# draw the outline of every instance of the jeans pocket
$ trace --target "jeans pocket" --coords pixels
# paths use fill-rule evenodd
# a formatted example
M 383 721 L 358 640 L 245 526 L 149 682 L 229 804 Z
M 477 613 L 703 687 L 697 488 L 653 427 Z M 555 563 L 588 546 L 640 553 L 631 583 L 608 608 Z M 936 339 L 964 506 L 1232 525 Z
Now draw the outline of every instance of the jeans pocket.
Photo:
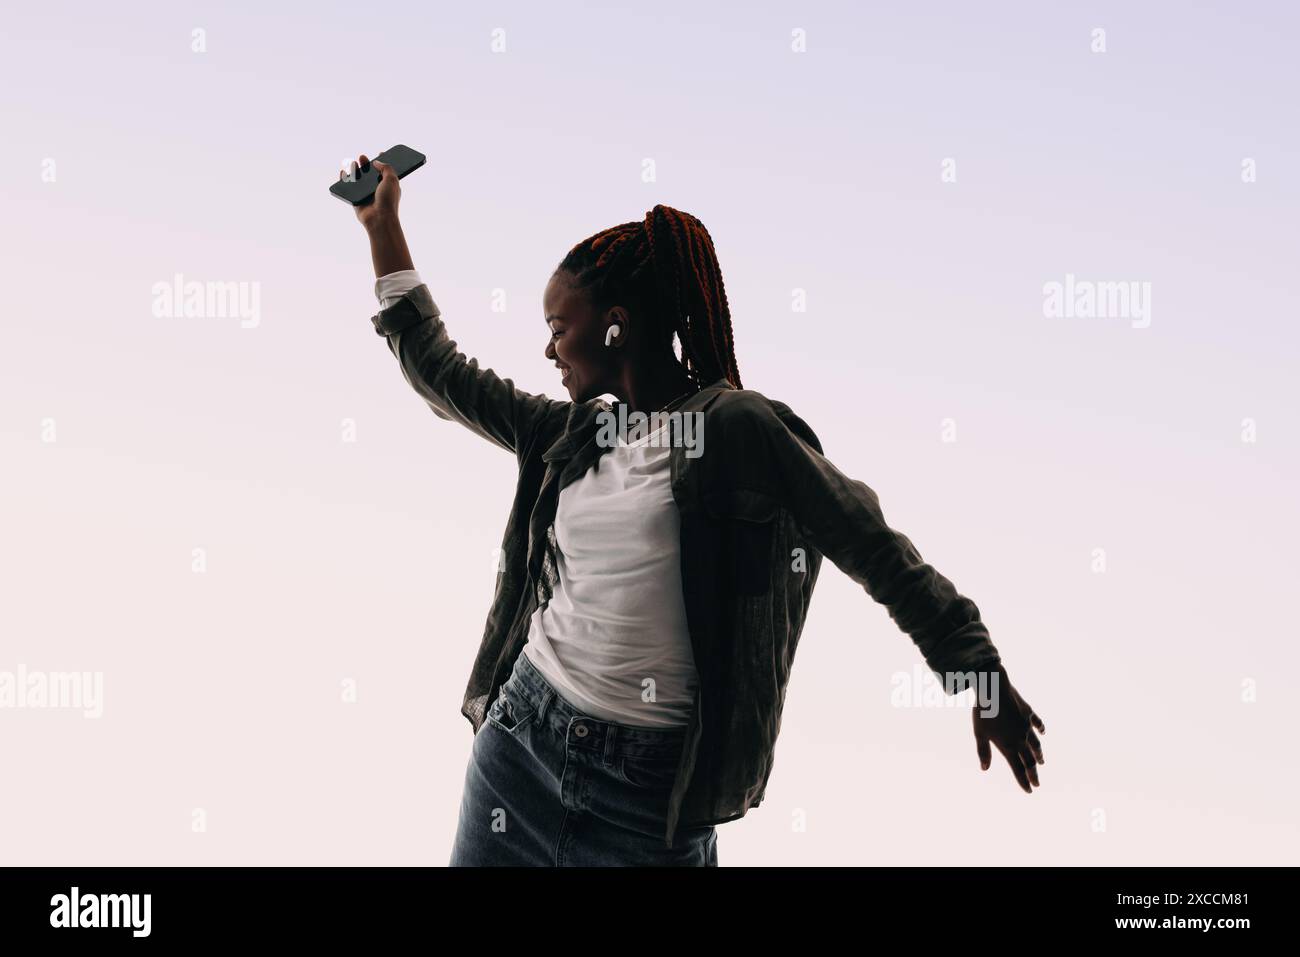
M 624 754 L 619 756 L 616 766 L 618 775 L 624 782 L 638 789 L 670 791 L 676 779 L 679 761 L 677 757 L 670 754 Z
M 498 695 L 486 714 L 487 721 L 508 734 L 514 734 L 527 724 L 536 712 L 536 708 L 529 699 L 522 695 L 507 683 L 502 686 Z

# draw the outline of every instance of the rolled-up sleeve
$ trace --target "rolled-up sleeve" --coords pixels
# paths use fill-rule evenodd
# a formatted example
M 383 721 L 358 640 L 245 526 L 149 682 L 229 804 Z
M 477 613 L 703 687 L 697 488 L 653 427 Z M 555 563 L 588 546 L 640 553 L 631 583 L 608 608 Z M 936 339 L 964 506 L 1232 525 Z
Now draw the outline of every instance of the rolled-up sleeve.
M 382 308 L 388 308 L 405 294 L 423 283 L 417 270 L 412 269 L 392 272 L 378 278 L 375 284 L 375 294 Z

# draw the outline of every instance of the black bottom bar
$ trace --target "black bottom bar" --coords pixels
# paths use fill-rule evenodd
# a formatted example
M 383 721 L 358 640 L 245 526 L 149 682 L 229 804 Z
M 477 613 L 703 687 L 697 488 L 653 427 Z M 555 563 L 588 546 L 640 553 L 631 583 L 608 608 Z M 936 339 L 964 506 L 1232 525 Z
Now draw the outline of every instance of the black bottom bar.
M 13 868 L 0 870 L 0 940 L 54 942 L 67 937 L 83 944 L 152 940 L 194 944 L 266 942 L 457 945 L 503 942 L 518 934 L 578 929 L 587 944 L 676 947 L 674 934 L 687 927 L 712 927 L 726 946 L 751 942 L 774 946 L 773 932 L 794 932 L 791 942 L 823 947 L 828 932 L 843 932 L 864 944 L 885 939 L 921 945 L 986 941 L 1040 945 L 1129 936 L 1152 941 L 1174 935 L 1180 947 L 1195 937 L 1227 946 L 1262 932 L 1286 932 L 1294 923 L 1283 910 L 1295 884 L 1295 868 L 879 868 L 639 870 L 452 870 L 441 868 Z

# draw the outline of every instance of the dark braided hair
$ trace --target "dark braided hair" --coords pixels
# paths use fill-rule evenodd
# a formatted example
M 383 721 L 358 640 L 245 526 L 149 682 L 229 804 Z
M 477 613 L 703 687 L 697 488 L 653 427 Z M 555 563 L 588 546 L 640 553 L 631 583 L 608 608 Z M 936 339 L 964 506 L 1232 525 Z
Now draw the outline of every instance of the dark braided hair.
M 628 222 L 599 232 L 573 247 L 556 269 L 572 274 L 574 287 L 586 291 L 598 313 L 620 304 L 639 316 L 651 317 L 657 342 L 671 350 L 674 332 L 682 345 L 682 364 L 697 388 L 724 377 L 737 389 L 742 387 L 735 356 L 729 307 L 713 242 L 702 222 L 689 214 L 661 204 L 654 207 L 641 222 Z

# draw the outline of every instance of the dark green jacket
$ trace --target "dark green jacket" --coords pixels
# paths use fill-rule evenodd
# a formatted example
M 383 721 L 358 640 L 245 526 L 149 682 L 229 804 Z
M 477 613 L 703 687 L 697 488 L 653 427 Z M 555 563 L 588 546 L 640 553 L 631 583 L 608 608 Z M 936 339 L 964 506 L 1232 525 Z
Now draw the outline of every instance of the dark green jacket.
M 679 508 L 683 595 L 699 682 L 666 824 L 665 841 L 671 849 L 678 826 L 702 826 L 737 819 L 762 801 L 771 770 L 790 671 L 823 554 L 883 605 L 952 694 L 975 682 L 975 673 L 997 669 L 1001 661 L 975 605 L 924 560 L 905 536 L 887 526 L 875 493 L 864 483 L 848 478 L 823 456 L 817 436 L 787 405 L 719 379 L 687 400 L 680 412 L 703 412 L 703 453 L 691 458 L 679 444 L 671 448 L 671 484 Z M 525 392 L 458 351 L 425 284 L 371 318 L 411 385 L 439 417 L 462 424 L 516 456 L 518 481 L 504 539 L 495 595 L 461 708 L 476 732 L 526 641 L 531 614 L 548 600 L 556 578 L 553 523 L 559 490 L 582 476 L 605 450 L 596 440 L 598 413 L 619 411 L 601 398 L 575 404 Z

